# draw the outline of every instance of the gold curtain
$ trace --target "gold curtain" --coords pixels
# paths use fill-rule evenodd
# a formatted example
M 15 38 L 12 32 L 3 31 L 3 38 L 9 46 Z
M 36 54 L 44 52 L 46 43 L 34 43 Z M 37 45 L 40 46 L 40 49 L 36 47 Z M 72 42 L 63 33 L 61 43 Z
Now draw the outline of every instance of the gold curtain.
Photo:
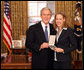
M 27 2 L 29 1 L 9 1 L 9 3 L 11 18 L 12 30 L 12 34 L 13 40 L 15 40 L 20 39 L 20 35 L 25 35 L 26 33 L 26 31 L 28 27 L 28 5 L 27 7 L 28 3 Z M 1 52 L 4 53 L 2 52 L 7 52 L 7 47 L 4 45 L 3 40 L 3 21 L 4 7 L 4 1 L 1 1 Z
M 20 35 L 25 35 L 26 33 L 26 31 L 28 27 L 28 13 L 27 8 L 28 10 L 27 5 L 27 1 L 12 1 L 10 2 L 11 8 L 11 18 L 12 26 L 12 30 L 13 34 L 12 32 L 13 39 L 19 39 L 20 37 Z
M 75 13 L 75 9 L 76 1 L 57 1 L 55 2 L 56 4 L 55 3 L 56 7 L 55 5 L 56 8 L 55 10 L 57 14 L 57 12 L 62 12 L 66 15 L 67 19 L 67 21 L 70 27 L 74 28 L 74 21 Z

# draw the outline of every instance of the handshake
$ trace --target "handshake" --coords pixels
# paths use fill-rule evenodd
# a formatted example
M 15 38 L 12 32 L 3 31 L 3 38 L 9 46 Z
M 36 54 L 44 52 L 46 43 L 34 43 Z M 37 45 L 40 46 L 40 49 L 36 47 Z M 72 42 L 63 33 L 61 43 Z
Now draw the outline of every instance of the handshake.
M 42 42 L 40 49 L 47 48 L 51 45 L 54 45 L 55 43 L 55 37 L 57 36 L 53 35 L 50 35 L 49 38 L 49 43 L 44 42 L 43 44 Z
M 54 46 L 49 46 L 51 50 L 52 50 L 59 53 L 64 53 L 64 49 Z
M 60 53 L 64 52 L 64 49 L 57 47 L 53 44 L 55 44 L 55 37 L 57 36 L 53 35 L 50 35 L 49 39 L 49 43 L 44 42 L 42 45 L 41 43 L 40 50 L 45 48 L 49 48 L 54 51 L 56 52 L 60 52 Z
M 54 51 L 59 53 L 63 53 L 64 51 L 64 49 L 51 45 L 49 45 L 49 44 L 44 42 L 41 46 L 40 49 L 40 50 L 45 48 L 49 48 Z
M 56 50 L 55 49 L 56 46 L 51 45 L 53 46 L 49 45 L 49 43 L 43 42 L 45 43 L 41 44 L 40 49 L 49 48 L 52 50 Z
M 55 51 L 56 46 L 49 46 L 50 49 Z

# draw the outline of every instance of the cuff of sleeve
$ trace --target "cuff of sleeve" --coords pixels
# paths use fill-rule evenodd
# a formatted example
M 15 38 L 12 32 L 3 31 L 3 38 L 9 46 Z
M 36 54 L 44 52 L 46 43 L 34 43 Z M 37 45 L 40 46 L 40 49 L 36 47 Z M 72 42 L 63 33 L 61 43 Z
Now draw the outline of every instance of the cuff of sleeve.
M 38 50 L 41 51 L 41 48 Z
M 64 52 L 63 53 L 64 55 Z

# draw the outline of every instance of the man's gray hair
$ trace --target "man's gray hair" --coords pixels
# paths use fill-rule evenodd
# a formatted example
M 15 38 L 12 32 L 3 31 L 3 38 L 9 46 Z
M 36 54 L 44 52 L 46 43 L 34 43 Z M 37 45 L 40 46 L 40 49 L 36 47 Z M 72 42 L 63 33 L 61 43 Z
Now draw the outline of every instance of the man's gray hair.
M 45 8 L 42 8 L 40 12 L 41 12 L 40 15 L 42 15 L 42 11 L 45 10 L 49 10 L 51 13 L 52 16 L 52 11 L 47 7 L 43 7 Z

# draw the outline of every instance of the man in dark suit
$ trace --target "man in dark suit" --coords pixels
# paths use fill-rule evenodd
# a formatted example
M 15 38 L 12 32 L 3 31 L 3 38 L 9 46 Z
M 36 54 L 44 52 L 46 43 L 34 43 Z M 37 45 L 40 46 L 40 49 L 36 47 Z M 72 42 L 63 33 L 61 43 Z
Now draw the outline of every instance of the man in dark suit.
M 48 43 L 49 37 L 49 35 L 55 35 L 56 34 L 54 29 L 51 23 L 50 25 L 49 22 L 51 18 L 52 13 L 50 9 L 46 7 L 41 10 L 41 15 L 40 15 L 42 19 L 42 21 L 34 25 L 33 25 L 30 27 L 29 28 L 27 31 L 26 36 L 26 44 L 25 42 L 26 48 L 29 48 L 32 52 L 32 69 L 47 69 L 53 67 L 52 65 L 53 59 L 53 52 L 49 47 Z

